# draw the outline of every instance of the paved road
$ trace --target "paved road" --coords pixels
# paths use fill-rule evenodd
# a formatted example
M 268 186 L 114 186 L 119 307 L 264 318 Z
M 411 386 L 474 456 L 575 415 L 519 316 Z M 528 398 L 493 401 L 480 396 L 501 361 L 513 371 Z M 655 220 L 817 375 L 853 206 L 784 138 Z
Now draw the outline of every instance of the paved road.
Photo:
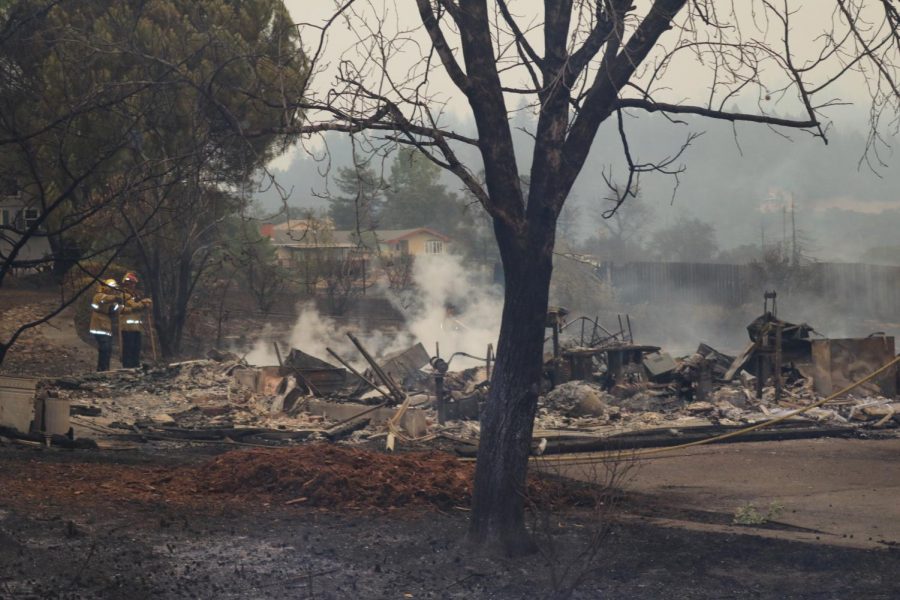
M 693 510 L 713 511 L 733 515 L 737 509 L 750 503 L 763 509 L 775 501 L 784 507 L 776 521 L 825 533 L 819 536 L 807 535 L 805 539 L 818 539 L 826 543 L 871 547 L 885 547 L 884 542 L 900 545 L 900 438 L 884 440 L 860 440 L 828 439 L 713 445 L 657 455 L 641 460 L 627 489 L 658 498 L 664 505 Z M 578 469 L 573 467 L 570 474 L 579 478 Z

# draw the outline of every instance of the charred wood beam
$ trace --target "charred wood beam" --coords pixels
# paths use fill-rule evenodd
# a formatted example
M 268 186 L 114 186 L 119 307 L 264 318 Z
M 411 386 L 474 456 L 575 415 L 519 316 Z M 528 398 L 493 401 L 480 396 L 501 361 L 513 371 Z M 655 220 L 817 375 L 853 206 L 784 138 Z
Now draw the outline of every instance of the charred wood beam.
M 676 446 L 712 438 L 735 429 L 725 427 L 705 426 L 699 428 L 681 429 L 678 435 L 655 432 L 638 432 L 600 438 L 572 441 L 550 439 L 541 456 L 579 453 L 630 450 Z M 816 439 L 826 437 L 852 438 L 860 435 L 857 428 L 842 426 L 802 426 L 792 425 L 754 431 L 738 436 L 709 442 L 714 444 L 805 439 Z M 477 444 L 461 443 L 455 450 L 458 455 L 465 457 L 476 457 L 478 448 Z

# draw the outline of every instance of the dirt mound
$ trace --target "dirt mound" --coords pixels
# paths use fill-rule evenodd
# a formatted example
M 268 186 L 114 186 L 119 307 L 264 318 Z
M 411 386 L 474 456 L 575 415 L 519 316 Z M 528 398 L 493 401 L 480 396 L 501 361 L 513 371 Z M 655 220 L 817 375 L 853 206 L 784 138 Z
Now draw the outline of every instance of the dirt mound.
M 0 460 L 0 485 L 9 506 L 118 506 L 125 502 L 206 510 L 235 509 L 290 505 L 325 510 L 447 510 L 470 505 L 475 465 L 443 452 L 386 453 L 327 444 L 310 444 L 287 448 L 234 450 L 201 464 L 177 466 L 149 466 L 74 460 L 61 463 L 36 460 Z M 599 499 L 597 490 L 588 484 L 552 476 L 534 474 L 528 481 L 528 505 L 557 509 L 590 506 Z
M 364 507 L 386 509 L 408 506 L 432 506 L 442 509 L 469 504 L 474 465 L 461 462 L 448 454 L 436 452 L 399 454 L 385 454 L 326 444 L 312 444 L 273 450 L 265 449 L 231 452 L 215 458 L 192 474 L 192 482 L 200 490 L 231 495 L 257 495 L 261 493 L 307 506 L 351 509 Z

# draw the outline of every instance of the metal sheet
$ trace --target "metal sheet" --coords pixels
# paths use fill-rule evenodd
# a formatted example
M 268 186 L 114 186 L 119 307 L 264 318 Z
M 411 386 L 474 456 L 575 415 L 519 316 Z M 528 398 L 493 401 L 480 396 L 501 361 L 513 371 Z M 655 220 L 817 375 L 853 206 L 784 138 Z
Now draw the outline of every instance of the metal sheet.
M 891 361 L 895 355 L 895 339 L 889 335 L 865 338 L 832 339 L 812 340 L 812 353 L 814 388 L 819 395 L 827 396 L 866 376 Z M 895 396 L 897 392 L 896 372 L 893 370 L 853 391 L 854 395 L 876 394 L 891 397 Z
M 302 369 L 298 371 L 321 393 L 325 395 L 335 394 L 343 390 L 348 385 L 348 371 L 340 368 L 332 368 L 328 369 Z
M 35 388 L 37 380 L 26 378 L 0 376 L 0 426 L 11 427 L 22 432 L 28 432 L 33 418 Z
M 393 377 L 399 382 L 416 373 L 420 369 L 429 364 L 430 358 L 422 343 L 418 343 L 404 351 L 392 354 L 386 357 L 380 364 L 383 371 Z
M 643 359 L 643 363 L 652 377 L 656 377 L 671 372 L 676 368 L 676 363 L 669 353 L 661 352 L 646 354 Z

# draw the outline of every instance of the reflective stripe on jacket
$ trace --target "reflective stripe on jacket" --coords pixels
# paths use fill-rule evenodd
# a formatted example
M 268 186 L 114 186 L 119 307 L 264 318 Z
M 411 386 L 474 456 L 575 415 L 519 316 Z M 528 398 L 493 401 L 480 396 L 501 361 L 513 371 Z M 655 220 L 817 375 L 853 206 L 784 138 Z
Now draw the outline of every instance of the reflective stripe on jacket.
M 91 304 L 92 312 L 90 324 L 90 333 L 96 335 L 106 335 L 111 336 L 113 331 L 112 326 L 111 314 L 115 314 L 121 306 L 120 301 L 120 297 L 116 294 L 112 294 L 104 292 L 98 292 L 93 296 Z
M 124 304 L 120 318 L 120 326 L 123 332 L 142 332 L 144 327 L 145 313 L 147 308 L 152 302 L 148 299 L 138 300 L 135 296 L 126 291 L 124 294 Z

